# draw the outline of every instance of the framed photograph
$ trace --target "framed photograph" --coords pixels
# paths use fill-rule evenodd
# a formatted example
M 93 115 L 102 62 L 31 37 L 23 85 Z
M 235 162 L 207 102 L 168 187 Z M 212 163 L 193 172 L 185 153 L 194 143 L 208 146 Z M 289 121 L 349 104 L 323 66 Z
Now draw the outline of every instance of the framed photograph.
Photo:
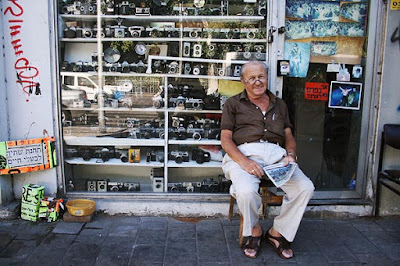
M 359 110 L 360 108 L 361 101 L 362 83 L 348 82 L 344 82 L 332 81 L 331 83 L 329 95 L 329 105 L 328 103 L 329 108 L 335 108 L 348 109 Z

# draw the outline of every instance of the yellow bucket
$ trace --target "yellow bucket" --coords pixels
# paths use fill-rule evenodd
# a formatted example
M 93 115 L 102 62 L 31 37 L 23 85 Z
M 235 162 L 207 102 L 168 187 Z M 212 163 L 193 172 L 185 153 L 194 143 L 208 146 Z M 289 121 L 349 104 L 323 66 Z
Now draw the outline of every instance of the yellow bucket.
M 66 205 L 69 214 L 73 215 L 74 216 L 84 216 L 92 214 L 94 212 L 96 204 L 95 201 L 84 199 L 75 199 L 67 202 Z

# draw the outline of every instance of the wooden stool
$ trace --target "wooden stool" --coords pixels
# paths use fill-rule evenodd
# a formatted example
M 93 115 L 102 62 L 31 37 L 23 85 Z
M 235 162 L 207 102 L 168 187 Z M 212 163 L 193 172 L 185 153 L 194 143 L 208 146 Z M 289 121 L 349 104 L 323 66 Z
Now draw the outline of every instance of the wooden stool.
M 264 221 L 267 216 L 268 212 L 268 206 L 272 203 L 276 203 L 281 204 L 283 199 L 283 196 L 279 196 L 275 194 L 269 190 L 269 187 L 274 187 L 273 183 L 271 181 L 263 180 L 260 183 L 260 189 L 262 200 L 262 218 Z M 243 239 L 244 239 L 242 234 L 243 230 L 243 217 L 244 216 L 240 215 L 240 220 L 239 241 L 239 247 L 241 248 L 243 244 Z M 229 220 L 231 220 L 233 213 L 233 208 L 236 201 L 236 200 L 232 195 L 230 199 L 229 214 Z

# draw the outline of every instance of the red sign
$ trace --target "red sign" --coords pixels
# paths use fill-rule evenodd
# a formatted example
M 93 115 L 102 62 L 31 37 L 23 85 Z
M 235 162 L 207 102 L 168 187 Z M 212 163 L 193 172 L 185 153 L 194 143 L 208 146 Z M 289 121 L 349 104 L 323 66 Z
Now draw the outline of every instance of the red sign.
M 313 100 L 317 100 L 328 101 L 328 95 L 329 85 L 328 83 L 312 82 L 306 82 L 305 85 L 305 99 Z

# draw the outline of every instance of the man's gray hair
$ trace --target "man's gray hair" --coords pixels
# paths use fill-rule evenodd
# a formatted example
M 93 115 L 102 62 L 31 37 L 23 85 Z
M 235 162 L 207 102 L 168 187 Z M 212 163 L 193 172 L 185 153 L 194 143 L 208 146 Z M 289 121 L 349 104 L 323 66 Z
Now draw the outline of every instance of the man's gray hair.
M 266 63 L 262 61 L 254 60 L 252 60 L 248 62 L 243 65 L 241 69 L 240 76 L 242 79 L 244 74 L 244 73 L 247 67 L 247 66 L 255 64 L 262 65 L 264 69 L 266 74 L 268 74 L 268 67 Z

